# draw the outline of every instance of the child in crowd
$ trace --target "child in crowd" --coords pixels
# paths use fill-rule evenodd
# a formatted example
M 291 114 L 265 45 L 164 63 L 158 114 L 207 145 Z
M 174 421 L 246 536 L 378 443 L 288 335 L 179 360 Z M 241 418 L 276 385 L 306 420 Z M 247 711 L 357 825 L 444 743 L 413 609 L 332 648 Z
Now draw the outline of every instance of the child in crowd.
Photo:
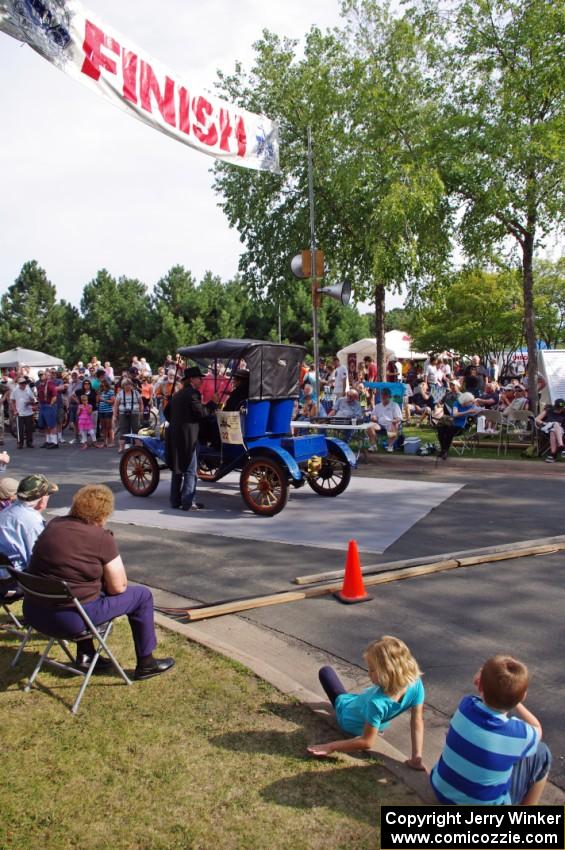
M 306 750 L 313 756 L 327 756 L 334 752 L 352 752 L 374 748 L 379 731 L 384 730 L 393 718 L 407 710 L 411 710 L 411 758 L 406 761 L 407 765 L 416 770 L 425 770 L 422 757 L 424 730 L 423 714 L 424 690 L 418 665 L 405 643 L 394 636 L 384 636 L 370 644 L 364 654 L 372 684 L 360 694 L 348 693 L 332 667 L 322 667 L 319 673 L 320 681 L 335 710 L 338 723 L 345 732 L 355 737 L 323 744 L 310 745 Z
M 108 377 L 102 378 L 99 400 L 98 414 L 101 436 L 101 445 L 108 448 L 114 446 L 113 419 L 113 408 L 115 397 L 115 393 L 112 382 Z
M 80 403 L 78 407 L 78 424 L 81 446 L 82 449 L 87 449 L 88 445 L 88 437 L 89 435 L 94 446 L 96 437 L 92 415 L 92 405 L 88 403 L 88 396 L 84 394 L 80 396 Z
M 447 805 L 538 805 L 546 783 L 551 761 L 550 750 L 541 742 L 542 728 L 536 717 L 523 706 L 528 686 L 529 674 L 525 664 L 509 656 L 498 655 L 488 659 L 476 675 L 473 682 L 480 695 L 464 696 L 451 721 L 442 755 L 430 774 L 431 784 L 438 800 Z M 508 717 L 510 710 L 517 716 Z

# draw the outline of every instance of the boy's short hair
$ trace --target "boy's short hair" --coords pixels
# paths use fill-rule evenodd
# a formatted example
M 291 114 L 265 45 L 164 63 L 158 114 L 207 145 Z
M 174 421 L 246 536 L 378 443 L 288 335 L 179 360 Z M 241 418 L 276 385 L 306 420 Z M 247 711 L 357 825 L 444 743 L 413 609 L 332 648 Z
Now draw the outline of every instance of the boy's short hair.
M 393 696 L 408 686 L 415 683 L 422 674 L 418 665 L 406 644 L 400 639 L 386 634 L 378 640 L 373 641 L 366 649 L 364 656 L 370 669 L 376 672 L 379 685 L 386 695 Z
M 482 692 L 487 705 L 492 708 L 507 711 L 513 708 L 524 699 L 529 684 L 529 673 L 526 665 L 510 656 L 498 655 L 488 659 L 482 667 L 480 679 Z

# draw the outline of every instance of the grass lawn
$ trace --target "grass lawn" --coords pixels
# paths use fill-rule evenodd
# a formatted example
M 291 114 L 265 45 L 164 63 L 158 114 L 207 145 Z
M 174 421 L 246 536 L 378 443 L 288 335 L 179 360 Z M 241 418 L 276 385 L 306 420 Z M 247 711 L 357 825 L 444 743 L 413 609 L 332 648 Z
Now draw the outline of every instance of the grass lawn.
M 332 730 L 311 712 L 269 686 L 242 667 L 170 633 L 160 631 L 159 655 L 174 655 L 177 665 L 169 674 L 127 687 L 115 676 L 93 677 L 76 718 L 68 711 L 81 680 L 48 668 L 28 695 L 21 690 L 37 658 L 38 641 L 28 648 L 17 670 L 9 668 L 17 640 L 5 635 L 0 638 L 0 691 L 2 703 L 4 785 L 0 831 L 0 850 L 226 850 L 286 850 L 379 848 L 379 803 L 418 805 L 418 800 L 372 758 L 313 760 L 304 756 L 308 742 L 332 740 Z M 111 641 L 126 669 L 134 668 L 133 649 L 127 620 L 117 622 Z
M 462 460 L 476 458 L 511 460 L 526 462 L 542 463 L 541 459 L 536 457 L 532 458 L 524 455 L 524 452 L 530 443 L 526 442 L 518 448 L 514 447 L 509 447 L 506 453 L 501 449 L 500 455 L 497 454 L 497 439 L 483 438 L 482 442 L 475 451 L 467 451 L 461 456 Z M 413 425 L 411 426 L 404 426 L 403 433 L 405 437 L 419 437 L 422 445 L 429 443 L 436 444 L 439 453 L 439 444 L 436 431 L 429 427 L 417 427 Z M 352 447 L 357 451 L 358 445 L 358 440 L 354 437 L 351 442 Z M 450 453 L 451 456 L 457 456 L 453 448 Z

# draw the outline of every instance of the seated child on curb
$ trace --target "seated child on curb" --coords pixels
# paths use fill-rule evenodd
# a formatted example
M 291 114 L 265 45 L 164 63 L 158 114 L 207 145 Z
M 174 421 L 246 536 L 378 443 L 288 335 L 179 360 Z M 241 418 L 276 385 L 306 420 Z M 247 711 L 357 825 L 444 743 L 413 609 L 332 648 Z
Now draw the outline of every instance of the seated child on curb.
M 538 805 L 545 786 L 551 763 L 551 755 L 547 746 L 541 741 L 542 729 L 538 720 L 522 703 L 526 695 L 529 677 L 526 666 L 510 656 L 498 655 L 488 659 L 476 675 L 473 682 L 480 695 L 463 697 L 451 721 L 442 755 L 430 774 L 431 784 L 437 798 L 441 803 L 464 805 Z M 511 709 L 516 716 L 507 716 Z
M 411 758 L 404 763 L 416 770 L 425 770 L 422 758 L 424 729 L 423 714 L 424 690 L 418 665 L 405 643 L 396 637 L 384 636 L 370 644 L 364 654 L 372 685 L 360 694 L 348 693 L 332 667 L 323 667 L 319 672 L 320 682 L 335 709 L 337 721 L 345 732 L 356 737 L 323 744 L 310 745 L 306 750 L 313 756 L 327 756 L 334 752 L 351 752 L 373 748 L 379 732 L 387 727 L 394 717 L 409 709 L 411 713 Z

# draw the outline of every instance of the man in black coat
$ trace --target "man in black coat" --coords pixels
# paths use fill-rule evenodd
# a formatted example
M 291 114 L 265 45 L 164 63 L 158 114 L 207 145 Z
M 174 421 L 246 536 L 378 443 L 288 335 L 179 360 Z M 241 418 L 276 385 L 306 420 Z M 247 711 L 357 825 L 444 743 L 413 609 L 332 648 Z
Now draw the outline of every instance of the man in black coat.
M 193 509 L 202 509 L 202 505 L 194 502 L 197 480 L 197 448 L 200 423 L 208 417 L 217 407 L 217 399 L 216 395 L 206 406 L 202 404 L 200 389 L 204 376 L 198 367 L 191 367 L 184 370 L 183 388 L 172 397 L 164 412 L 170 426 L 166 430 L 166 455 L 167 463 L 172 472 L 170 495 L 170 503 L 173 508 L 181 508 L 186 511 Z

